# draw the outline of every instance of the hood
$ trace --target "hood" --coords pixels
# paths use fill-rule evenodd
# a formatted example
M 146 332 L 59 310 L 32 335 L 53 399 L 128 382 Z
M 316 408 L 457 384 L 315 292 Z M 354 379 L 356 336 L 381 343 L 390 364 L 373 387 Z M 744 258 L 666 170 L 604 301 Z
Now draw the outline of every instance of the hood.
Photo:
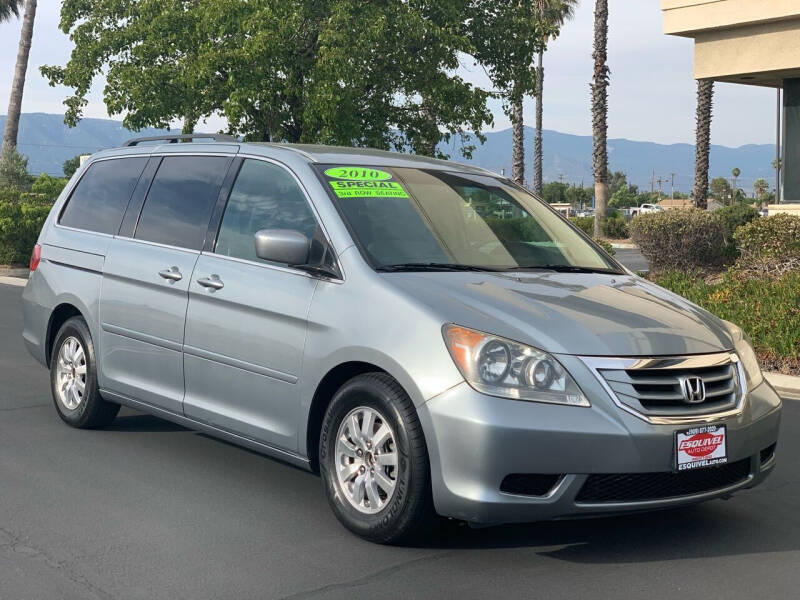
M 427 305 L 446 322 L 454 323 L 528 344 L 552 353 L 592 356 L 649 356 L 711 353 L 733 349 L 733 342 L 723 322 L 690 302 L 658 286 L 633 275 L 552 273 L 414 272 L 410 273 L 389 273 L 382 275 L 386 282 Z

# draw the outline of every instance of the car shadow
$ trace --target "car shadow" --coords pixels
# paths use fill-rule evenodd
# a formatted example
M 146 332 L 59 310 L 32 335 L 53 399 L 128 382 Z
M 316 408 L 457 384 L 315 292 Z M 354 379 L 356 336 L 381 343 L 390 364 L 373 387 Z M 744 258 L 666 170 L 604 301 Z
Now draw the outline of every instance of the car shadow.
M 107 431 L 130 432 L 165 432 L 188 431 L 188 429 L 172 422 L 153 416 L 145 414 L 129 414 L 118 416 L 111 425 L 105 428 Z
M 743 491 L 730 500 L 716 500 L 693 506 L 621 516 L 500 526 L 473 529 L 464 524 L 447 523 L 416 547 L 446 550 L 475 550 L 525 548 L 533 550 L 539 555 L 569 562 L 590 564 L 635 563 L 800 550 L 800 542 L 795 525 L 787 525 L 795 520 L 791 506 L 784 495 L 780 503 L 768 489 Z

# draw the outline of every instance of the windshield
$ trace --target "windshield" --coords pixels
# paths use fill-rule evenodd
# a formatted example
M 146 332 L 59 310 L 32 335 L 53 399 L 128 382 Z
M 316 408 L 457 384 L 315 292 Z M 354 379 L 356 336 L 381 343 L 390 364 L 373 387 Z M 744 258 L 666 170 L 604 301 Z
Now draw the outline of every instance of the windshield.
M 409 168 L 382 168 L 327 165 L 319 168 L 333 197 L 363 252 L 377 270 L 513 270 L 536 269 L 619 272 L 619 267 L 598 251 L 562 218 L 530 194 L 492 176 Z

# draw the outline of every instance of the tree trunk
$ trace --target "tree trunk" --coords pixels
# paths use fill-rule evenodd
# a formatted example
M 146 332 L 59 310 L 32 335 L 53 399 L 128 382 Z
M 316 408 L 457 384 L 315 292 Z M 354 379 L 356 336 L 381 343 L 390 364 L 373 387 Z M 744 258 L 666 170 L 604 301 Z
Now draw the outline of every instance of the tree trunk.
M 3 147 L 16 147 L 26 73 L 33 33 L 35 16 L 37 7 L 37 0 L 28 0 L 25 4 L 25 13 L 20 38 L 17 58 L 9 104 L 3 142 Z
M 601 235 L 607 212 L 608 190 L 607 124 L 609 69 L 607 65 L 608 12 L 608 0 L 596 0 L 595 4 L 594 41 L 594 73 L 591 87 L 592 93 L 593 146 L 593 166 L 595 185 L 595 218 L 594 233 L 596 237 Z
M 543 122 L 543 81 L 544 77 L 543 58 L 543 51 L 538 52 L 538 60 L 536 76 L 536 115 L 534 147 L 534 164 L 533 168 L 534 188 L 535 193 L 541 196 L 543 192 L 543 178 L 542 174 L 543 168 L 542 124 Z
M 524 185 L 524 129 L 523 106 L 523 99 L 521 95 L 512 101 L 512 179 L 520 185 Z
M 696 208 L 707 209 L 709 168 L 710 142 L 710 132 L 712 115 L 713 93 L 713 81 L 707 80 L 699 80 L 697 85 L 696 148 L 695 180 L 694 187 L 694 200 Z
M 197 122 L 196 118 L 192 116 L 186 115 L 184 118 L 182 126 L 182 134 L 190 134 L 194 133 L 194 129 Z

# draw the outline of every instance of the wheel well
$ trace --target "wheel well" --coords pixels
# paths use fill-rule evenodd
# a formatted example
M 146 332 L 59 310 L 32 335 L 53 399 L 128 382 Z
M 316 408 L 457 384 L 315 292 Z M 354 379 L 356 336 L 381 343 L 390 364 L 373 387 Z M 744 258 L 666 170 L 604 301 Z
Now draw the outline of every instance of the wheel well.
M 55 308 L 50 317 L 47 332 L 46 355 L 47 365 L 49 368 L 53 344 L 56 336 L 62 325 L 69 319 L 75 316 L 82 316 L 82 314 L 74 305 L 68 304 L 61 304 Z
M 339 365 L 328 372 L 320 382 L 314 394 L 309 413 L 306 439 L 307 449 L 307 454 L 311 468 L 315 473 L 319 473 L 318 455 L 319 451 L 319 438 L 326 409 L 335 394 L 344 383 L 358 375 L 369 372 L 385 372 L 385 370 L 372 364 L 363 362 L 348 362 Z

